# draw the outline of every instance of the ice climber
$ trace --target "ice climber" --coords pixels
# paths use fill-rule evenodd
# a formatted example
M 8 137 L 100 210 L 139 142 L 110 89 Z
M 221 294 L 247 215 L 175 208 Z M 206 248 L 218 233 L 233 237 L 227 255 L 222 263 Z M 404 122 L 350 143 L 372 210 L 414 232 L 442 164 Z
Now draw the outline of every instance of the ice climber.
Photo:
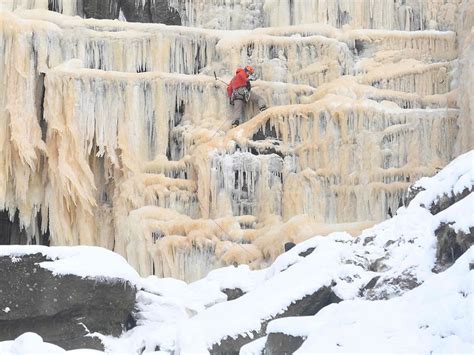
M 264 111 L 267 107 L 263 98 L 251 90 L 251 85 L 250 81 L 256 80 L 253 67 L 248 65 L 244 68 L 238 68 L 235 75 L 232 79 L 227 88 L 227 93 L 229 97 L 231 106 L 233 104 L 232 115 L 232 127 L 238 126 L 243 120 L 243 111 L 245 103 L 250 101 L 258 105 L 260 111 Z

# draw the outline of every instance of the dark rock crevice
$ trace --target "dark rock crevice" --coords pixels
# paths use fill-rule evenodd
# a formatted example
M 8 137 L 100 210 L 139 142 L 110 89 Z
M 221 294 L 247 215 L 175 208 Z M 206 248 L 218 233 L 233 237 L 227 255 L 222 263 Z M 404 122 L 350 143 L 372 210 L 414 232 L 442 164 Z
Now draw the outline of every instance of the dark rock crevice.
M 9 212 L 5 210 L 0 212 L 0 245 L 23 244 L 27 244 L 28 239 L 25 230 L 21 228 L 18 216 L 18 212 L 16 212 L 13 221 L 10 220 Z
M 19 245 L 36 244 L 49 246 L 50 238 L 49 228 L 46 228 L 45 232 L 39 236 L 37 241 L 36 236 L 30 236 L 20 223 L 19 212 L 15 211 L 13 219 L 11 221 L 9 211 L 3 209 L 0 213 L 0 245 Z M 41 231 L 42 218 L 41 209 L 36 216 L 32 223 L 36 223 L 36 230 Z

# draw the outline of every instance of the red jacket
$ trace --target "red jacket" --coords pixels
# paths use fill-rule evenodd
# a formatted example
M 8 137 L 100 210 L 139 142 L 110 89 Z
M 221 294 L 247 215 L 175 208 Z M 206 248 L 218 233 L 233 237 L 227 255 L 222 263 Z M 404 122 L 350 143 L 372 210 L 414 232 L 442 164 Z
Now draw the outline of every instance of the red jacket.
M 229 99 L 232 95 L 233 91 L 241 87 L 247 87 L 249 82 L 248 77 L 249 77 L 245 70 L 241 68 L 236 69 L 236 74 L 232 79 L 227 88 L 227 93 L 229 97 Z

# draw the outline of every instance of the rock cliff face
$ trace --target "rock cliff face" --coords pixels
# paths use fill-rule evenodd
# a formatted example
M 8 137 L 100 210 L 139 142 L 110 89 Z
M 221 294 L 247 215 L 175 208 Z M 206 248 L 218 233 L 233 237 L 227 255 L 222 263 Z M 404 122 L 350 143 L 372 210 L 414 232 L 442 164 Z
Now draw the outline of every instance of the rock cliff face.
M 405 190 L 419 177 L 432 174 L 462 152 L 473 148 L 472 127 L 472 25 L 474 10 L 469 1 L 296 1 L 155 1 L 82 1 L 0 1 L 3 11 L 0 16 L 0 131 L 0 204 L 14 220 L 15 214 L 29 241 L 40 242 L 46 234 L 53 245 L 95 244 L 118 251 L 144 275 L 153 274 L 195 280 L 217 266 L 246 263 L 255 268 L 266 265 L 284 250 L 284 244 L 337 230 L 357 231 L 387 217 L 405 203 Z M 253 64 L 260 75 L 253 88 L 263 96 L 270 108 L 261 114 L 252 104 L 245 108 L 245 124 L 230 130 L 230 110 L 224 84 L 214 79 L 214 72 L 227 82 L 237 66 Z M 133 23 L 68 17 L 63 14 L 105 18 L 124 17 L 130 21 L 178 23 L 202 28 Z M 249 28 L 244 31 L 225 31 L 237 28 Z M 21 10 L 23 5 L 37 10 Z
M 89 334 L 96 332 L 106 335 L 119 336 L 126 328 L 135 304 L 136 288 L 122 280 L 109 281 L 94 279 L 86 279 L 73 275 L 55 275 L 49 270 L 42 268 L 39 264 L 50 259 L 40 254 L 18 256 L 0 256 L 0 267 L 2 271 L 0 278 L 0 296 L 1 301 L 0 318 L 0 341 L 13 339 L 26 332 L 33 332 L 39 334 L 46 341 L 60 346 L 66 349 L 88 348 L 97 349 L 103 349 L 103 345 L 100 339 Z

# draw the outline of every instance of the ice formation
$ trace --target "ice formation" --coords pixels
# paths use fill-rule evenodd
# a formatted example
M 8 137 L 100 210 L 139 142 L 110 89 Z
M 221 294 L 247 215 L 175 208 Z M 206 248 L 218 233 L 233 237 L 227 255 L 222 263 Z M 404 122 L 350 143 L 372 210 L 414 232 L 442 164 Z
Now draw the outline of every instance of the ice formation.
M 206 0 L 202 1 L 184 0 L 170 0 L 170 5 L 177 9 L 181 14 L 184 25 L 211 28 L 221 28 L 228 29 L 251 28 L 266 26 L 282 26 L 313 23 L 325 23 L 338 28 L 347 25 L 359 28 L 376 28 L 407 31 L 431 29 L 448 30 L 454 30 L 458 14 L 457 9 L 463 0 L 376 0 L 306 0 L 302 1 L 286 0 Z
M 246 263 L 255 268 L 269 264 L 283 250 L 284 242 L 298 242 L 315 235 L 344 229 L 355 233 L 393 213 L 404 201 L 406 188 L 421 176 L 431 175 L 458 154 L 473 148 L 473 5 L 468 1 L 299 1 L 173 0 L 169 4 L 177 8 L 186 27 L 69 17 L 64 14 L 78 14 L 76 1 L 61 1 L 61 13 L 48 12 L 49 1 L 0 1 L 0 97 L 0 205 L 13 219 L 16 213 L 32 244 L 38 243 L 42 234 L 49 233 L 51 245 L 97 245 L 113 249 L 125 257 L 142 275 L 152 274 L 194 280 L 218 266 Z M 230 130 L 229 110 L 224 84 L 214 79 L 213 73 L 228 82 L 237 65 L 253 64 L 261 77 L 254 86 L 271 108 L 260 114 L 255 106 L 246 108 L 247 123 Z M 213 22 L 209 19 L 217 12 L 223 16 Z

